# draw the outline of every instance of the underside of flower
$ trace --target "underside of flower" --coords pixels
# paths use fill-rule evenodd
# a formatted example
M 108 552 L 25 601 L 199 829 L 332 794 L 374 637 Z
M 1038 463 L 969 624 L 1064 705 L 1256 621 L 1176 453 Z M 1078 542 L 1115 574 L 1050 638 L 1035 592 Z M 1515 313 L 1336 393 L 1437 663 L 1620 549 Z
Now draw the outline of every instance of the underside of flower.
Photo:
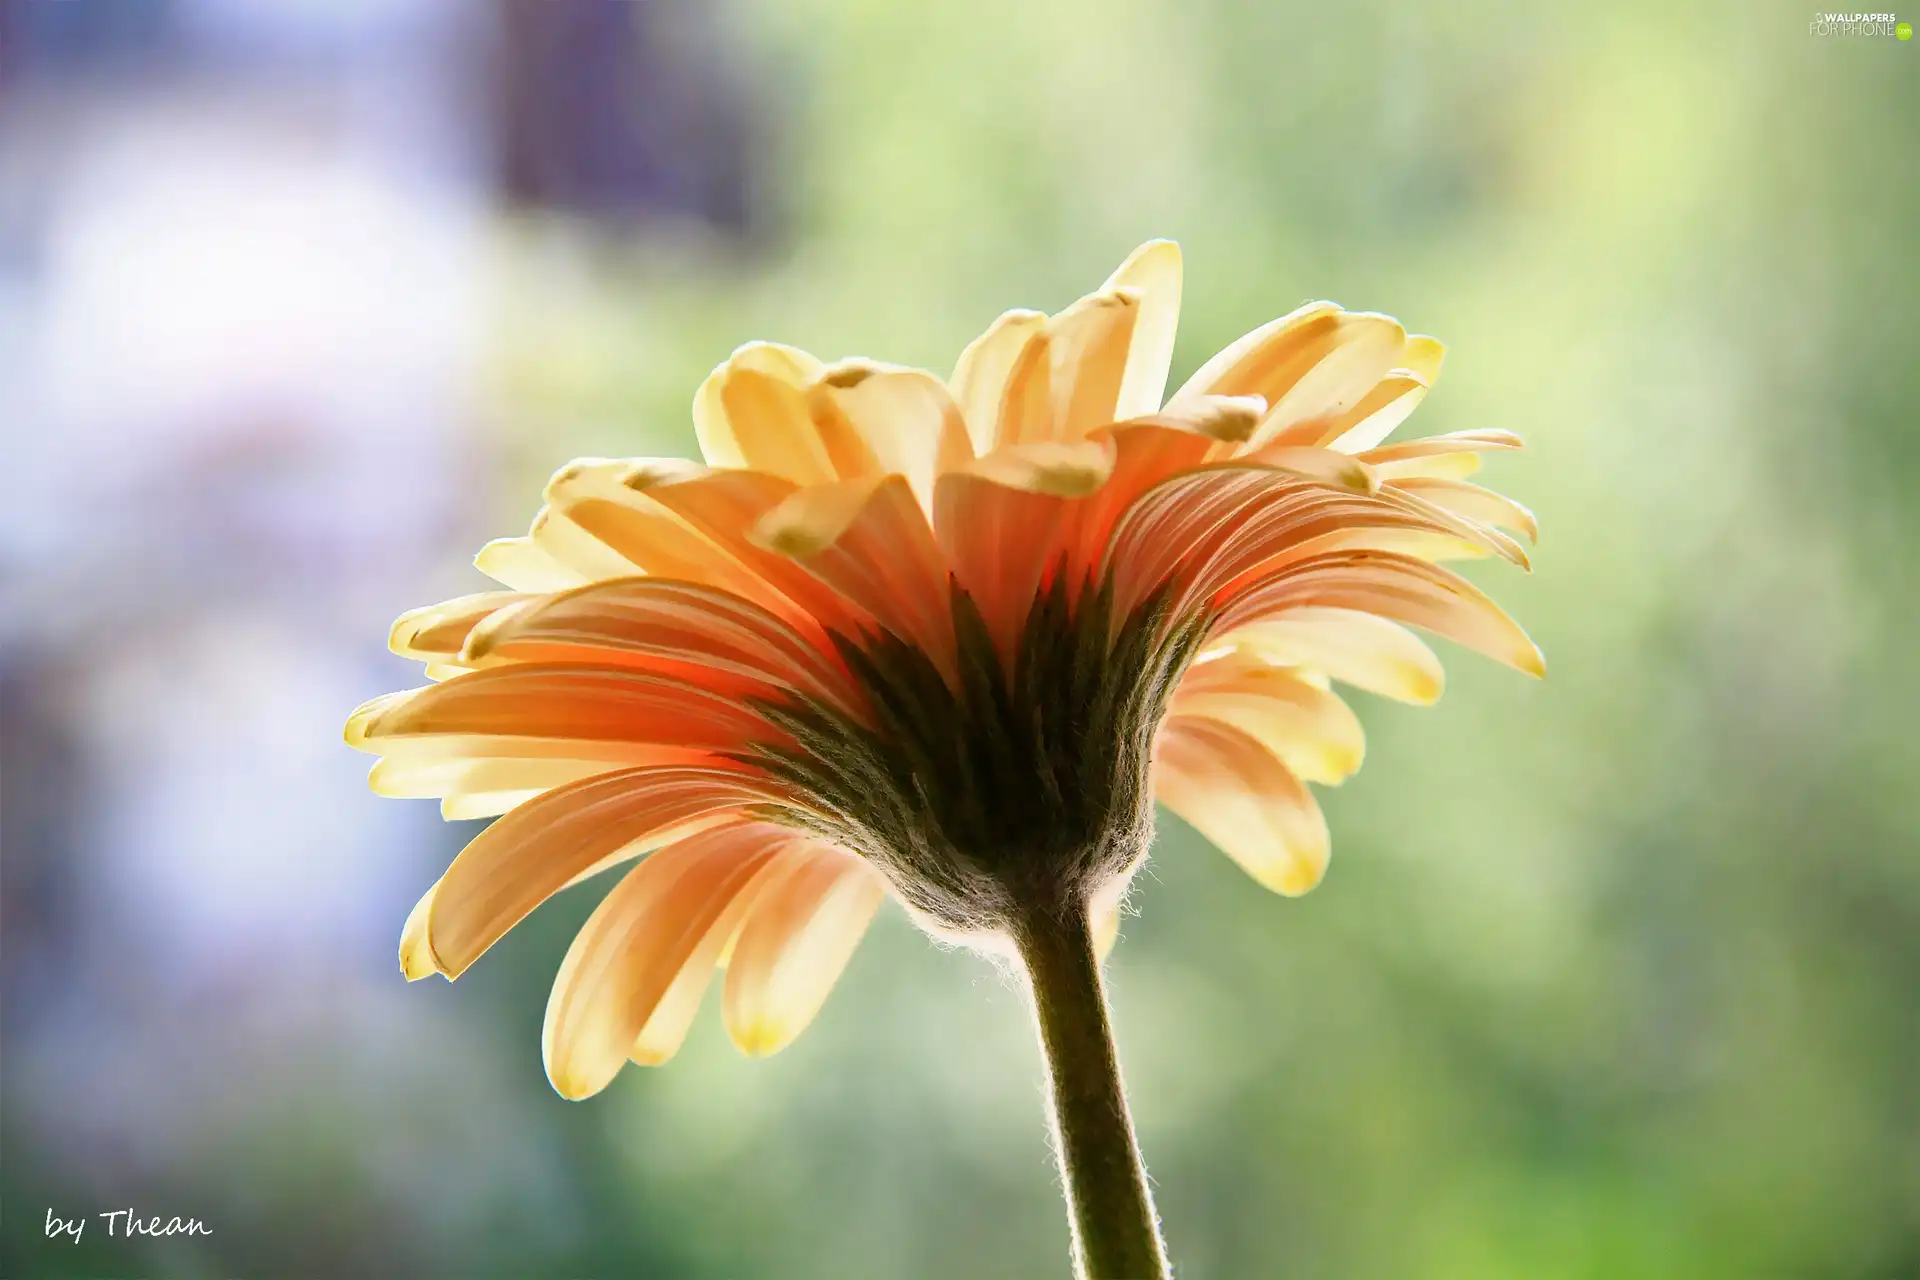
M 1315 302 L 1246 335 L 1164 398 L 1180 291 L 1179 252 L 1163 241 L 1137 251 L 1102 289 L 1054 316 L 1010 311 L 967 349 L 950 377 L 860 360 L 828 365 L 791 348 L 751 343 L 719 367 L 695 395 L 694 421 L 708 465 L 663 459 L 579 460 L 555 473 L 529 535 L 488 544 L 475 563 L 504 587 L 417 610 L 396 622 L 391 647 L 426 663 L 430 685 L 370 701 L 348 722 L 347 741 L 381 756 L 371 780 L 382 794 L 439 797 L 448 817 L 496 816 L 421 900 L 404 929 L 400 958 L 407 976 L 458 975 L 539 904 L 570 885 L 631 862 L 573 942 L 549 1000 L 544 1049 L 550 1078 L 570 1098 L 602 1089 L 626 1061 L 658 1063 L 675 1053 L 717 971 L 728 1032 L 750 1054 L 777 1051 L 811 1020 L 886 895 L 941 935 L 1014 943 L 1048 917 L 1110 945 L 1127 879 L 1147 853 L 1156 800 L 1189 821 L 1265 886 L 1293 896 L 1319 883 L 1330 839 L 1309 785 L 1337 785 L 1360 765 L 1363 737 L 1335 682 L 1420 704 L 1440 696 L 1442 670 L 1411 624 L 1538 675 L 1540 654 L 1517 625 L 1442 561 L 1493 556 L 1524 567 L 1534 520 L 1518 503 L 1464 481 L 1485 452 L 1519 447 L 1510 432 L 1478 431 L 1387 444 L 1438 375 L 1442 348 L 1387 318 Z
M 811 802 L 787 818 L 883 868 L 898 896 L 941 931 L 960 936 L 1004 934 L 1025 914 L 1081 908 L 1129 874 L 1145 856 L 1153 834 L 1152 746 L 1174 687 L 1205 634 L 1205 616 L 1171 620 L 1160 596 L 1115 619 L 1112 582 L 1070 594 L 1064 575 L 1056 574 L 1030 611 L 1009 665 L 1003 663 L 978 609 L 963 588 L 952 589 L 957 682 L 950 684 L 924 651 L 889 634 L 834 642 L 872 711 L 872 727 L 818 702 L 764 706 L 763 715 L 791 735 L 792 747 L 758 747 L 741 760 L 792 783 Z

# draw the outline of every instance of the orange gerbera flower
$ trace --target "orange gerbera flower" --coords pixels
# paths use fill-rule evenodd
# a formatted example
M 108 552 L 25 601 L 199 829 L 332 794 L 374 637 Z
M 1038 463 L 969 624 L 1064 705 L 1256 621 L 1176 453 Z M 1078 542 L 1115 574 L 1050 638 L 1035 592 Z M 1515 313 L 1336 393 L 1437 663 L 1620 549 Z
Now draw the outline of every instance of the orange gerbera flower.
M 475 563 L 507 588 L 416 610 L 396 623 L 391 644 L 439 683 L 373 700 L 350 719 L 347 741 L 380 756 L 371 784 L 385 795 L 441 797 L 448 817 L 503 816 L 471 842 L 407 920 L 400 954 L 406 976 L 458 975 L 533 908 L 564 887 L 636 857 L 573 942 L 550 997 L 543 1048 L 554 1088 L 573 1099 L 601 1090 L 627 1060 L 656 1064 L 675 1053 L 718 966 L 727 1030 L 747 1053 L 775 1052 L 808 1024 L 888 892 L 931 931 L 1017 952 L 1041 988 L 1049 966 L 1086 975 L 1081 956 L 1110 942 L 1125 884 L 1147 854 L 1157 797 L 1270 888 L 1299 895 L 1319 882 L 1328 858 L 1328 830 L 1306 783 L 1337 784 L 1361 763 L 1362 731 L 1331 680 L 1420 704 L 1439 696 L 1442 669 L 1409 623 L 1538 675 L 1539 651 L 1492 602 L 1438 560 L 1494 555 L 1524 566 L 1534 518 L 1519 504 L 1462 480 L 1484 451 L 1519 447 L 1512 433 L 1482 430 L 1386 445 L 1438 375 L 1443 347 L 1386 317 L 1315 302 L 1252 332 L 1210 360 L 1163 405 L 1182 281 L 1177 246 L 1156 241 L 1133 254 L 1103 287 L 1055 316 L 1009 311 L 963 352 L 951 377 L 855 359 L 831 365 L 782 345 L 742 346 L 697 391 L 694 422 L 706 462 L 583 459 L 556 472 L 529 536 L 490 543 Z M 1068 1145 L 1076 1140 L 1059 1056 L 1078 1033 L 1038 995 Z M 1082 1212 L 1080 1254 L 1089 1270 L 1134 1265 L 1093 1240 Z

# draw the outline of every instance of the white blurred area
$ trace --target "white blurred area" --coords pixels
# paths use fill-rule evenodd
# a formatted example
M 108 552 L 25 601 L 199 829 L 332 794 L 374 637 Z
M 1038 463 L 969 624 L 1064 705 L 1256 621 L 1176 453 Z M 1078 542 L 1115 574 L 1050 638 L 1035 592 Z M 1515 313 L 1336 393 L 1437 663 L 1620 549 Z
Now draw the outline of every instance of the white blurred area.
M 392 616 L 447 581 L 490 515 L 496 465 L 476 393 L 487 336 L 487 181 L 455 75 L 472 14 L 448 3 L 203 3 L 118 9 L 154 19 L 123 57 L 117 30 L 32 31 L 48 65 L 9 70 L 0 125 L 0 705 L 4 717 L 8 1094 L 10 1122 L 117 1204 L 138 1187 L 174 1189 L 225 1142 L 242 1168 L 274 1128 L 238 1118 L 312 1107 L 347 1121 L 334 1161 L 348 1181 L 397 1194 L 446 1154 L 394 1118 L 414 1106 L 487 1112 L 471 1139 L 516 1122 L 481 1076 L 455 1089 L 392 1068 L 377 1087 L 363 1077 L 406 1018 L 449 1019 L 450 1007 L 412 1008 L 390 960 L 399 920 L 455 837 L 426 806 L 342 805 L 368 764 L 340 744 L 343 717 L 363 698 L 409 679 L 378 647 Z M 489 1191 L 470 1184 L 532 1173 L 470 1160 L 463 1197 Z M 79 21 L 50 6 L 12 7 L 14 26 Z
M 473 392 L 483 321 L 480 191 L 438 152 L 396 145 L 388 113 L 418 129 L 421 87 L 360 75 L 329 84 L 324 59 L 306 75 L 297 61 L 281 79 L 207 77 L 25 95 L 0 132 L 10 189 L 34 194 L 11 210 L 2 361 L 8 458 L 0 491 L 0 610 L 8 663 L 51 667 L 90 794 L 113 800 L 81 816 L 92 910 L 113 904 L 157 965 L 217 968 L 288 959 L 301 948 L 365 926 L 364 907 L 414 871 L 396 852 L 412 823 L 397 815 L 374 830 L 325 806 L 313 773 L 354 766 L 336 750 L 338 721 L 363 686 L 359 638 L 380 627 L 485 500 Z M 339 52 L 353 40 L 386 41 L 399 10 L 373 7 L 193 5 L 182 26 L 189 48 L 270 47 L 282 41 Z

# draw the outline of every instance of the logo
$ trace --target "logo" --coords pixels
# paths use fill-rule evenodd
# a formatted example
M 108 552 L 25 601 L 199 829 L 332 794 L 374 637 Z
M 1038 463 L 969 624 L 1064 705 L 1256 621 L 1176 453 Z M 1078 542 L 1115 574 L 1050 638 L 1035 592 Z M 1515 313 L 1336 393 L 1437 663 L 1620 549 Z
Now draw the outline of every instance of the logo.
M 1893 13 L 1817 12 L 1809 25 L 1809 35 L 1824 37 L 1892 37 L 1902 41 L 1910 41 L 1912 36 L 1912 24 L 1900 20 Z

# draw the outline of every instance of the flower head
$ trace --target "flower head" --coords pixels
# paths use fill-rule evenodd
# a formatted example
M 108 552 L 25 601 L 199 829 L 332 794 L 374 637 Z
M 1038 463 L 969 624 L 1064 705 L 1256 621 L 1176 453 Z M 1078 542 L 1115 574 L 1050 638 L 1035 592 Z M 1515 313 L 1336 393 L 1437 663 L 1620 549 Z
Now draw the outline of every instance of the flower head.
M 539 903 L 570 884 L 636 858 L 572 943 L 548 1004 L 544 1053 L 554 1087 L 570 1098 L 597 1092 L 627 1060 L 658 1063 L 676 1051 L 718 965 L 727 1029 L 747 1053 L 777 1051 L 811 1020 L 881 900 L 891 893 L 929 930 L 990 943 L 1036 913 L 1087 912 L 1108 942 L 1128 879 L 1147 853 L 1156 798 L 1190 822 L 1268 888 L 1299 895 L 1323 876 L 1329 832 L 1307 784 L 1337 784 L 1360 766 L 1362 731 L 1332 681 L 1421 704 L 1439 697 L 1443 672 L 1408 623 L 1538 675 L 1541 655 L 1516 624 L 1441 561 L 1494 555 L 1524 566 L 1534 519 L 1520 504 L 1464 481 L 1485 451 L 1519 447 L 1511 433 L 1487 430 L 1386 444 L 1435 381 L 1444 349 L 1386 317 L 1315 302 L 1245 335 L 1164 399 L 1181 288 L 1178 248 L 1156 241 L 1133 254 L 1103 287 L 1055 316 L 1009 311 L 963 352 L 951 377 L 859 360 L 830 365 L 781 345 L 742 346 L 697 391 L 693 417 L 705 460 L 578 460 L 555 473 L 529 536 L 489 543 L 475 563 L 506 588 L 412 611 L 394 625 L 393 650 L 425 661 L 433 684 L 368 702 L 348 722 L 348 742 L 380 756 L 371 783 L 385 795 L 440 797 L 448 817 L 501 816 L 462 852 L 407 920 L 400 956 L 407 976 L 458 975 Z

